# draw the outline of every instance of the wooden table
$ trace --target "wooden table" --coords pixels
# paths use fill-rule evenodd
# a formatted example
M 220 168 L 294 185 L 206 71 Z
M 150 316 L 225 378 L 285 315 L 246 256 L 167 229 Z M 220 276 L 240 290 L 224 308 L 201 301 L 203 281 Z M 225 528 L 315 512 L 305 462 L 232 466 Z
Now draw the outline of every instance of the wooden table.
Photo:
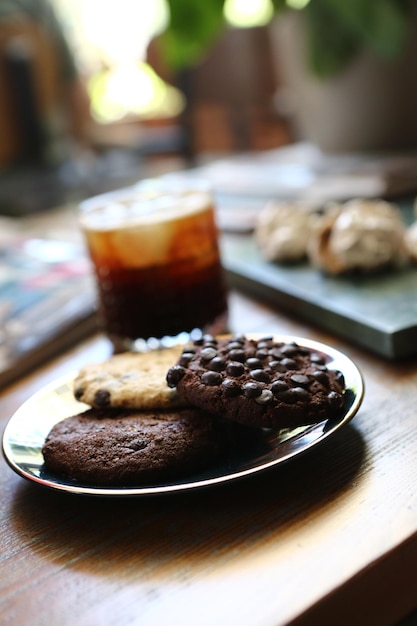
M 0 460 L 1 502 L 0 543 L 0 623 L 16 626 L 178 625 L 185 626 L 276 626 L 282 624 L 393 625 L 417 606 L 417 359 L 401 363 L 389 363 L 335 337 L 291 318 L 267 305 L 233 292 L 230 299 L 232 328 L 237 332 L 289 333 L 325 342 L 345 352 L 361 369 L 367 386 L 363 405 L 354 420 L 308 453 L 265 473 L 227 485 L 179 495 L 123 499 L 105 499 L 56 493 L 25 481 Z M 4 390 L 0 399 L 1 429 L 20 404 L 42 386 L 88 362 L 104 360 L 111 352 L 105 337 L 98 334 Z

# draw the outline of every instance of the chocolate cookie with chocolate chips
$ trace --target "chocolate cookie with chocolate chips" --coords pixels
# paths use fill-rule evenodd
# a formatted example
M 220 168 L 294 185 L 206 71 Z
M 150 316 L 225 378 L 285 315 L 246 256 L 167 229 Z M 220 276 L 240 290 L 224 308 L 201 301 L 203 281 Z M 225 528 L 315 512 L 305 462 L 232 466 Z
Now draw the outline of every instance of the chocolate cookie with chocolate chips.
M 344 377 L 340 371 L 328 369 L 324 355 L 293 342 L 287 343 L 276 342 L 271 336 L 257 340 L 244 337 L 220 338 L 206 336 L 201 340 L 186 347 L 176 365 L 167 371 L 167 384 L 176 390 L 192 405 L 246 425 L 271 428 L 291 428 L 316 423 L 337 414 L 343 408 L 345 387 Z
M 53 426 L 46 439 L 42 451 L 46 467 L 49 471 L 75 479 L 85 484 L 110 485 L 120 486 L 149 483 L 171 478 L 202 469 L 218 457 L 229 441 L 230 430 L 226 421 L 222 421 L 195 409 L 187 409 L 176 411 L 148 411 L 104 410 L 90 409 L 83 413 L 66 418 Z

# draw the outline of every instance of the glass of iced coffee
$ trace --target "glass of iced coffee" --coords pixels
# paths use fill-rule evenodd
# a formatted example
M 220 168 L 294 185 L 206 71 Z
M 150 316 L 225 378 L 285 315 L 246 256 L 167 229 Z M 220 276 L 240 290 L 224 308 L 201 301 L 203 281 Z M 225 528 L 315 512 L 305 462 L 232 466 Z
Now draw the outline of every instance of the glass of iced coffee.
M 100 317 L 103 328 L 118 352 L 128 350 L 143 350 L 185 342 L 190 337 L 195 338 L 204 333 L 218 334 L 228 331 L 227 291 L 219 251 L 213 196 L 205 181 L 193 181 L 169 176 L 146 180 L 126 189 L 92 198 L 80 204 L 80 221 L 96 276 Z

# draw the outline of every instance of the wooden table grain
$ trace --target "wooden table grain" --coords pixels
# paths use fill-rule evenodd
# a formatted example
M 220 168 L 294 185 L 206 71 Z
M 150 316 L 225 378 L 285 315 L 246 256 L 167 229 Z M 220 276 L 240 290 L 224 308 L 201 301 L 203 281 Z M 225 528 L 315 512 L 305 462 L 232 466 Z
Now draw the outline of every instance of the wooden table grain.
M 359 367 L 365 379 L 365 399 L 355 419 L 314 449 L 265 473 L 233 483 L 184 494 L 121 499 L 97 498 L 58 493 L 33 484 L 16 475 L 1 458 L 0 465 L 1 510 L 0 533 L 0 623 L 15 626 L 71 626 L 124 625 L 239 626 L 395 624 L 417 606 L 417 359 L 396 363 L 386 361 L 267 305 L 232 291 L 230 299 L 232 329 L 238 332 L 288 333 L 328 343 L 347 354 Z M 97 334 L 5 389 L 0 398 L 1 430 L 19 405 L 45 384 L 89 362 L 101 361 L 111 353 L 108 341 Z

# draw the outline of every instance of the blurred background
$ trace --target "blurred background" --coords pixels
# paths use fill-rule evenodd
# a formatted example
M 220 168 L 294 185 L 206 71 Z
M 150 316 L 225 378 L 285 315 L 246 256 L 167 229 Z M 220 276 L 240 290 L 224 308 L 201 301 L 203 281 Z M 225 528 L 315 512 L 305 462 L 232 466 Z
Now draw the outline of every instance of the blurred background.
M 217 220 L 222 233 L 250 235 L 260 211 L 269 199 L 307 199 L 317 204 L 354 197 L 397 197 L 417 192 L 417 0 L 207 0 L 0 0 L 0 385 L 34 363 L 96 328 L 95 296 L 74 209 L 81 199 L 131 184 L 149 176 L 197 167 L 211 182 L 215 193 Z M 407 207 L 409 221 L 413 216 L 411 201 Z
M 0 214 L 21 215 L 125 185 L 154 172 L 183 168 L 222 155 L 264 151 L 306 140 L 326 151 L 413 150 L 417 143 L 416 0 L 338 0 L 103 0 L 2 0 L 0 6 Z
M 149 164 L 164 169 L 176 169 L 192 163 L 201 156 L 275 147 L 291 140 L 287 124 L 276 111 L 273 103 L 276 81 L 267 26 L 272 14 L 271 0 L 256 0 L 248 2 L 227 1 L 221 13 L 222 26 L 207 37 L 201 29 L 204 46 L 177 65 L 162 50 L 157 37 L 167 29 L 170 18 L 170 8 L 166 0 L 30 0 L 22 1 L 2 0 L 0 11 L 0 211 L 4 214 L 23 214 L 127 184 L 145 175 Z M 184 27 L 194 19 L 206 21 L 206 15 L 192 17 L 186 3 L 174 2 L 184 13 Z

